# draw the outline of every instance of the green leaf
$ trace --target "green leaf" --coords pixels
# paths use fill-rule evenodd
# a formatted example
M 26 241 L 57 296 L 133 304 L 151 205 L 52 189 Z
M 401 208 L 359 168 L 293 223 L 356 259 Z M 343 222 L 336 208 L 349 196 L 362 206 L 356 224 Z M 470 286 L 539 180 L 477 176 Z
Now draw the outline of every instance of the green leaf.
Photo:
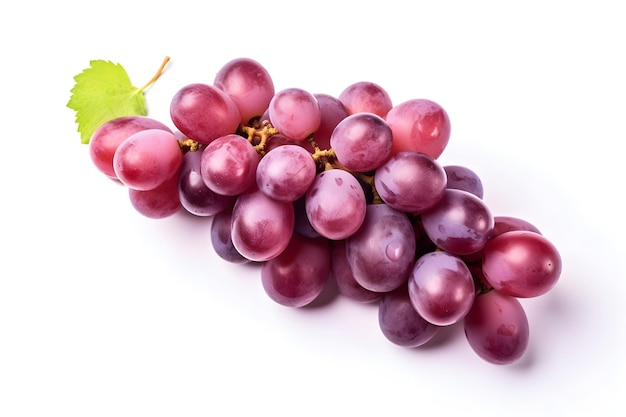
M 76 112 L 76 121 L 82 144 L 88 144 L 95 130 L 104 123 L 117 117 L 136 115 L 147 116 L 147 109 L 142 87 L 138 88 L 133 86 L 127 73 L 121 65 L 102 60 L 92 60 L 89 67 L 74 77 L 75 84 L 71 91 L 71 96 L 67 106 Z

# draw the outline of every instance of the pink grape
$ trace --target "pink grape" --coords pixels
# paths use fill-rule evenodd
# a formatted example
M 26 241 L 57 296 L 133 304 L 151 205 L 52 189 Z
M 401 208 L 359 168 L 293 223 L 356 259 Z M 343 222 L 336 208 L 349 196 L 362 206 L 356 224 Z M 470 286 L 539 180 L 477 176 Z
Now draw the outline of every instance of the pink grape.
M 236 58 L 225 64 L 217 73 L 214 82 L 214 86 L 227 93 L 237 106 L 241 117 L 240 122 L 247 125 L 254 117 L 260 117 L 268 107 L 271 100 L 274 95 L 275 91 L 273 82 L 267 70 L 258 62 L 249 58 Z
M 413 227 L 405 213 L 394 209 L 386 204 L 372 204 L 367 206 L 365 219 L 361 227 L 346 240 L 347 259 L 355 279 L 359 284 L 370 291 L 385 292 L 393 290 L 406 282 L 413 267 L 416 245 Z
M 433 242 L 441 249 L 457 255 L 467 255 L 479 252 L 487 243 L 491 235 L 494 224 L 493 215 L 483 200 L 466 191 L 453 189 L 446 189 L 441 199 L 433 206 L 422 213 L 422 224 L 426 233 Z
M 138 190 L 148 190 L 156 188 L 172 177 L 178 170 L 182 162 L 182 154 L 177 139 L 173 133 L 160 129 L 146 129 L 138 132 L 125 139 L 116 150 L 113 161 L 114 170 L 120 181 L 128 187 Z
M 464 331 L 470 346 L 481 358 L 488 362 L 496 364 L 510 364 L 520 359 L 526 351 L 529 341 L 529 326 L 527 317 L 521 304 L 516 298 L 502 294 L 494 290 L 476 296 L 472 307 L 464 319 Z
M 330 145 L 334 151 L 338 161 L 349 170 L 360 172 L 365 172 L 376 169 L 387 160 L 390 154 L 393 140 L 391 129 L 382 118 L 372 113 L 359 113 L 348 116 L 337 124 L 331 136 Z
M 178 193 L 178 175 L 174 175 L 162 184 L 153 189 L 147 190 L 139 190 L 131 188 L 128 189 L 130 202 L 137 212 L 148 218 L 156 219 L 160 219 L 172 216 L 181 210 L 181 205 Z
M 366 81 L 361 81 L 350 85 L 341 92 L 338 98 L 344 105 L 349 115 L 362 112 L 372 113 L 384 118 L 388 112 L 392 107 L 392 101 L 388 93 L 379 85 L 375 83 Z
M 235 134 L 229 134 L 216 139 L 206 146 L 201 157 L 201 175 L 207 187 L 218 194 L 232 196 L 240 194 L 254 184 L 256 180 L 256 171 L 259 161 L 259 157 L 254 148 L 247 139 Z
M 392 130 L 394 138 L 392 154 L 407 150 L 425 153 L 435 159 L 439 157 L 448 144 L 451 131 L 450 119 L 447 113 L 439 104 L 427 99 L 412 99 L 394 106 L 385 117 Z
M 422 255 L 416 262 L 411 273 L 408 284 L 410 299 L 417 312 L 425 319 L 434 325 L 443 326 L 454 324 L 463 318 L 471 307 L 474 300 L 475 290 L 473 279 L 469 269 L 461 259 L 444 251 L 438 251 Z
M 364 221 L 366 210 L 366 201 L 362 187 L 353 175 L 343 170 L 337 169 L 332 169 L 319 173 L 306 194 L 305 207 L 308 218 L 313 228 L 321 235 L 332 240 L 342 240 L 354 234 Z
M 319 238 L 310 239 L 294 234 L 286 249 L 277 256 L 264 263 L 261 268 L 261 279 L 264 290 L 271 299 L 282 305 L 290 307 L 302 307 L 309 304 L 319 296 L 329 278 L 330 268 L 330 252 L 327 239 Z
M 310 153 L 300 146 L 287 144 L 279 147 L 268 153 L 259 161 L 256 171 L 256 182 L 260 190 L 269 197 L 281 201 L 293 202 L 303 196 L 310 187 L 316 176 L 316 165 Z
M 91 138 L 89 144 L 89 153 L 92 161 L 98 170 L 99 170 L 111 179 L 118 179 L 113 166 L 113 160 L 115 152 L 121 143 L 131 135 L 140 131 L 150 129 L 161 129 L 165 131 L 171 132 L 171 129 L 161 122 L 145 116 L 124 116 L 106 122 L 96 129 Z
M 305 139 L 312 134 L 319 128 L 321 121 L 321 112 L 317 101 L 314 95 L 302 89 L 296 88 L 287 88 L 276 93 L 270 102 L 268 109 L 269 111 L 269 117 L 273 126 L 282 134 L 294 140 L 300 141 Z
M 202 144 L 208 144 L 219 137 L 235 133 L 239 125 L 241 117 L 237 106 L 227 93 L 211 85 L 200 83 L 185 85 L 173 97 L 170 106 L 170 116 L 175 126 L 185 136 Z
M 234 247 L 245 257 L 250 260 L 260 262 L 269 260 L 277 256 L 287 247 L 294 230 L 294 209 L 292 203 L 278 201 L 271 199 L 254 187 L 238 196 L 232 212 L 232 222 L 231 237 Z
M 442 197 L 446 188 L 446 175 L 444 170 L 435 159 L 425 154 L 417 152 L 404 151 L 391 156 L 386 162 L 377 169 L 374 179 L 374 183 L 377 191 L 382 200 L 393 208 L 414 214 L 419 214 L 436 204 Z
M 544 294 L 554 287 L 559 279 L 562 267 L 562 261 L 559 253 L 554 245 L 542 235 L 531 231 L 511 231 L 502 234 L 490 241 L 483 251 L 483 270 L 485 278 L 490 285 L 503 294 L 523 298 L 535 297 Z
M 397 345 L 412 348 L 421 346 L 428 342 L 437 334 L 439 327 L 425 320 L 415 309 L 410 299 L 406 284 L 392 291 L 384 293 L 379 304 L 378 318 L 380 328 L 383 334 L 388 340 Z

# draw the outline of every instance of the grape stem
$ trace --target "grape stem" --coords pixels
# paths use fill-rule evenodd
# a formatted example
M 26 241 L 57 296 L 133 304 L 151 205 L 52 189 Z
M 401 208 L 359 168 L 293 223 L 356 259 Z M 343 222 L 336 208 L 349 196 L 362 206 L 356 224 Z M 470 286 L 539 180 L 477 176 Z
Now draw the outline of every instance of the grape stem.
M 178 143 L 182 153 L 184 154 L 187 152 L 193 152 L 197 151 L 200 147 L 200 144 L 196 141 L 192 139 L 181 139 L 177 141 L 179 142 Z
M 170 60 L 170 56 L 166 56 L 158 70 L 154 76 L 143 86 L 138 91 L 142 92 L 148 88 L 150 86 L 157 81 L 164 71 L 165 67 Z
M 250 125 L 244 125 L 240 128 L 247 137 L 248 141 L 253 145 L 255 150 L 259 155 L 263 156 L 265 153 L 265 147 L 267 143 L 271 136 L 278 133 L 278 130 L 271 125 L 269 121 L 266 120 L 259 124 L 257 123 Z

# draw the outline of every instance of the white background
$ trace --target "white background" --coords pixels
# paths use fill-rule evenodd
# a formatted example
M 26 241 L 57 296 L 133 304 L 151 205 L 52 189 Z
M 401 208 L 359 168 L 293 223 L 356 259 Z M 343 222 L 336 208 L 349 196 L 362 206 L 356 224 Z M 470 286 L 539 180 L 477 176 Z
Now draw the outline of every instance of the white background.
M 333 1 L 304 2 L 246 1 L 138 3 L 114 0 L 93 5 L 80 1 L 2 3 L 0 13 L 2 118 L 0 247 L 0 416 L 90 416 L 361 415 L 479 415 L 486 416 L 623 415 L 626 410 L 625 225 L 623 216 L 626 19 L 620 1 L 537 2 Z M 172 60 L 164 75 L 146 94 L 150 115 L 168 123 L 169 101 L 177 89 L 190 82 L 210 82 L 221 65 L 240 55 L 256 59 L 270 71 L 277 89 L 292 87 L 336 95 L 353 82 L 367 80 L 383 85 L 395 103 L 418 97 L 433 99 L 446 108 L 452 121 L 452 136 L 441 163 L 466 165 L 482 176 L 486 200 L 494 214 L 519 216 L 536 225 L 559 248 L 565 265 L 560 282 L 549 294 L 524 302 L 532 328 L 527 356 L 513 366 L 495 366 L 482 361 L 471 351 L 458 325 L 442 333 L 432 344 L 416 350 L 401 349 L 387 341 L 379 331 L 376 308 L 338 299 L 297 310 L 273 304 L 261 289 L 259 268 L 225 264 L 213 254 L 209 241 L 209 221 L 182 215 L 156 222 L 133 212 L 124 189 L 104 178 L 90 163 L 86 146 L 80 144 L 73 112 L 66 107 L 74 76 L 97 58 L 123 64 L 136 87 L 145 84 L 167 54 Z

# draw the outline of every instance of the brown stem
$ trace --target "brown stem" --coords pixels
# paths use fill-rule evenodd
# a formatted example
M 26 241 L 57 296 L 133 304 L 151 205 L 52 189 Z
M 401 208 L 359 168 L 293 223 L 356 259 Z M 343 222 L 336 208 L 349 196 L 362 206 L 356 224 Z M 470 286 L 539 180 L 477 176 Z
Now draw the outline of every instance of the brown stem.
M 165 67 L 170 60 L 170 56 L 166 56 L 160 67 L 156 73 L 144 86 L 139 89 L 139 91 L 143 91 L 146 89 L 155 82 L 160 77 L 163 72 Z

